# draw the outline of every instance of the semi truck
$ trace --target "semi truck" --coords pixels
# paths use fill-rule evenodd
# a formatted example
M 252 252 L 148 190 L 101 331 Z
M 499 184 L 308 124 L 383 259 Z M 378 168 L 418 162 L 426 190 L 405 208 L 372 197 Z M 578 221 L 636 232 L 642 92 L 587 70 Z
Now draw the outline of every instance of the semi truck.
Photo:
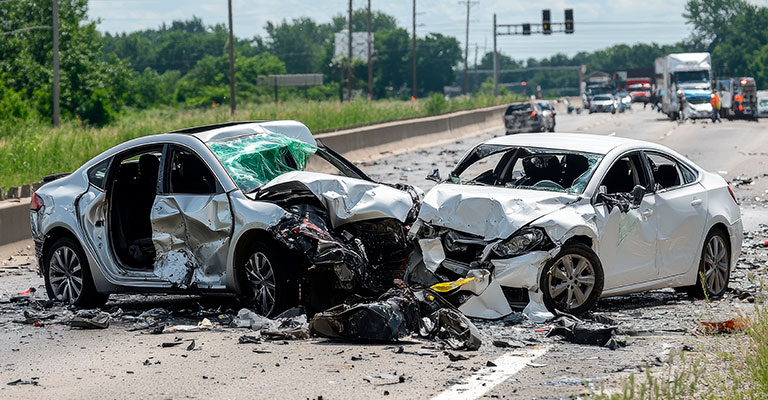
M 678 119 L 682 110 L 684 91 L 689 90 L 712 92 L 711 58 L 709 53 L 702 52 L 700 53 L 679 53 L 666 55 L 663 61 L 663 78 L 661 90 L 663 90 L 662 99 L 662 111 L 672 119 Z

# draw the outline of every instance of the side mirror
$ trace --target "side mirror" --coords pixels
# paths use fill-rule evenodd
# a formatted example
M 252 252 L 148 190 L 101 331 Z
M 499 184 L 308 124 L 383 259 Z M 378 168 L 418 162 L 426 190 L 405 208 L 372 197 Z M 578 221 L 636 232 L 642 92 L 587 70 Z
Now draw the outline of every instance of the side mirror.
M 442 181 L 440 174 L 439 169 L 434 169 L 431 173 L 426 176 L 426 179 L 429 180 L 433 181 L 438 183 Z
M 639 206 L 641 203 L 643 198 L 646 193 L 646 188 L 640 185 L 636 185 L 631 192 L 632 200 L 634 206 Z
M 607 186 L 603 185 L 602 185 L 598 187 L 598 193 L 601 194 L 607 194 Z

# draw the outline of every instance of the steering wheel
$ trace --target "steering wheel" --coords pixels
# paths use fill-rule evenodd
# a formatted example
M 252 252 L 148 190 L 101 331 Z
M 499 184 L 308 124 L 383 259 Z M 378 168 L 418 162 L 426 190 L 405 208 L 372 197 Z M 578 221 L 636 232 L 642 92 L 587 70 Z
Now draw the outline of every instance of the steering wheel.
M 537 188 L 555 189 L 558 190 L 565 190 L 565 188 L 559 184 L 553 181 L 549 180 L 542 180 L 531 186 Z

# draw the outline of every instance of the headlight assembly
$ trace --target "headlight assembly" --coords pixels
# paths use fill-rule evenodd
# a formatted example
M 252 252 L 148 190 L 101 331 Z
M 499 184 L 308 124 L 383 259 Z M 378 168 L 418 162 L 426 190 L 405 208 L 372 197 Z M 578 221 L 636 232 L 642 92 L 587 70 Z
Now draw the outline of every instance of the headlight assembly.
M 541 228 L 527 227 L 520 230 L 508 239 L 495 245 L 492 250 L 495 254 L 501 257 L 511 257 L 523 254 L 536 249 L 548 247 L 551 242 L 545 233 Z

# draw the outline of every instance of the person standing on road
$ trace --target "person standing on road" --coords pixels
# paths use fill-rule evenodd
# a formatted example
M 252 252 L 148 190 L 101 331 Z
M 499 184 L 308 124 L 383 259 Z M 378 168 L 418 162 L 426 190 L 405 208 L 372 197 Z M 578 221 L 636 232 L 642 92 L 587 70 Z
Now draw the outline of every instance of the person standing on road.
M 720 119 L 719 115 L 719 111 L 721 107 L 720 100 L 719 96 L 716 89 L 715 88 L 711 97 L 712 113 L 712 123 L 719 122 L 723 123 Z

